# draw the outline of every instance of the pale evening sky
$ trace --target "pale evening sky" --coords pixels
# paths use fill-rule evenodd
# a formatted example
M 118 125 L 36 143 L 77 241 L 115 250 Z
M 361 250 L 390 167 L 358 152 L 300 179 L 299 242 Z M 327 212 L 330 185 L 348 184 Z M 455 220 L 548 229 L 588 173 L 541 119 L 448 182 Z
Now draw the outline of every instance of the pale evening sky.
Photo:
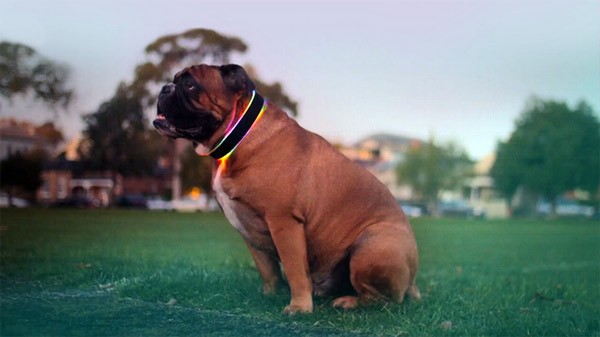
M 28 44 L 48 58 L 69 66 L 76 97 L 68 113 L 59 116 L 59 123 L 70 137 L 82 129 L 81 114 L 91 112 L 112 95 L 119 81 L 132 79 L 134 66 L 145 61 L 144 47 L 158 37 L 200 27 L 239 37 L 249 45 L 248 53 L 232 58 L 237 63 L 254 65 L 262 80 L 282 82 L 286 91 L 299 102 L 301 125 L 330 139 L 350 144 L 372 133 L 385 132 L 427 139 L 431 133 L 439 140 L 452 140 L 460 143 L 475 160 L 494 150 L 497 141 L 509 137 L 514 121 L 531 95 L 565 101 L 572 106 L 584 98 L 598 114 L 600 107 L 600 0 L 535 0 L 339 1 L 222 1 L 153 0 L 141 1 L 119 0 L 1 0 L 0 5 L 0 40 Z M 54 116 L 36 104 L 15 100 L 12 105 L 2 101 L 0 117 L 12 116 L 41 122 Z

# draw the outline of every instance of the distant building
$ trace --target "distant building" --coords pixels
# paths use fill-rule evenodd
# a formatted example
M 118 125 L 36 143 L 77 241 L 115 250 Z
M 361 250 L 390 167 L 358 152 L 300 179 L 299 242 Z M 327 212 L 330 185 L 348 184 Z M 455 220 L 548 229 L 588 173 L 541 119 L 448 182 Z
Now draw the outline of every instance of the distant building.
M 3 160 L 17 153 L 26 153 L 39 148 L 49 154 L 53 154 L 55 151 L 55 145 L 51 143 L 45 138 L 36 134 L 34 125 L 27 122 L 19 122 L 12 119 L 0 119 L 0 160 Z
M 42 175 L 43 185 L 38 189 L 37 196 L 38 203 L 47 204 L 51 204 L 71 202 L 89 202 L 91 206 L 104 207 L 110 205 L 113 201 L 114 196 L 119 195 L 122 190 L 122 177 L 108 172 L 93 172 L 85 171 L 80 162 L 61 159 L 46 162 L 43 168 Z
M 378 133 L 362 139 L 356 143 L 354 147 L 362 150 L 363 153 L 370 152 L 375 160 L 381 161 L 399 163 L 404 159 L 406 153 L 412 148 L 419 148 L 424 143 L 421 140 L 414 138 L 384 133 Z
M 425 142 L 419 139 L 383 133 L 379 133 L 363 138 L 351 147 L 338 146 L 339 150 L 345 155 L 368 170 L 385 185 L 398 200 L 410 200 L 415 197 L 410 186 L 398 181 L 396 168 L 404 159 L 409 150 L 422 146 Z M 490 176 L 489 172 L 495 160 L 495 154 L 490 154 L 475 164 L 474 171 L 475 175 L 464 188 L 453 191 L 441 191 L 442 197 L 453 199 L 461 199 L 466 198 L 470 205 L 483 210 L 491 217 L 505 217 L 509 214 L 506 204 L 494 189 L 493 180 Z
M 489 173 L 495 161 L 496 156 L 494 152 L 486 156 L 475 164 L 474 169 L 474 176 L 469 184 L 470 190 L 469 200 L 474 201 L 478 201 L 483 200 L 488 201 L 496 198 L 496 193 L 494 189 L 494 183 Z
M 171 187 L 171 176 L 169 172 L 159 169 L 153 176 L 141 177 L 125 177 L 115 172 L 109 171 L 95 171 L 85 170 L 81 162 L 58 158 L 59 159 L 45 163 L 42 173 L 43 184 L 37 192 L 37 201 L 43 204 L 51 204 L 88 201 L 93 207 L 106 207 L 112 205 L 122 196 L 151 196 L 168 194 Z
M 475 164 L 474 169 L 475 175 L 468 184 L 468 188 L 470 192 L 468 196 L 468 200 L 471 205 L 484 210 L 489 218 L 504 218 L 509 216 L 509 210 L 504 199 L 499 195 L 494 188 L 494 183 L 493 179 L 490 175 L 490 171 L 495 161 L 496 155 L 495 153 L 491 153 L 483 158 Z
M 412 198 L 412 189 L 408 185 L 399 183 L 397 179 L 396 168 L 401 161 L 405 159 L 405 154 L 412 148 L 421 146 L 424 142 L 419 139 L 401 136 L 383 133 L 379 133 L 363 138 L 351 147 L 338 146 L 339 150 L 346 156 L 368 170 L 389 189 L 392 194 L 398 199 L 404 200 Z

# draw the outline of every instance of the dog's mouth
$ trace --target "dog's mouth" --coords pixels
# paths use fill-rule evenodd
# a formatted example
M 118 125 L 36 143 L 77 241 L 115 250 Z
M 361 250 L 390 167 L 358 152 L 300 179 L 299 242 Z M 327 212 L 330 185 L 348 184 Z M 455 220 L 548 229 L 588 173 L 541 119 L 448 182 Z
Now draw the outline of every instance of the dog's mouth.
M 183 128 L 179 128 L 174 125 L 168 120 L 164 114 L 159 113 L 156 118 L 153 122 L 153 125 L 160 134 L 167 137 L 172 138 L 182 138 L 195 141 L 203 141 L 210 134 L 211 130 L 210 124 L 200 123 L 194 126 Z
M 174 125 L 169 122 L 164 114 L 159 113 L 154 121 L 153 120 L 153 125 L 160 134 L 167 137 L 172 138 L 182 138 L 183 136 L 177 129 Z

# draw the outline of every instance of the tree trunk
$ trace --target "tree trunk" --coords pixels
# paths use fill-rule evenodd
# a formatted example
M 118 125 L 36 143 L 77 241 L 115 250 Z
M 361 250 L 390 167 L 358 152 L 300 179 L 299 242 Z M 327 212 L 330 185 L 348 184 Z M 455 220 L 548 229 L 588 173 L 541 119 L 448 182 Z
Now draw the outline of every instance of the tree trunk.
M 435 200 L 428 200 L 427 203 L 427 207 L 431 215 L 437 217 L 441 215 L 438 213 L 437 201 Z
M 552 219 L 557 218 L 557 197 L 553 197 L 552 199 L 551 197 L 551 205 L 550 216 Z
M 172 192 L 172 200 L 176 200 L 181 198 L 182 193 L 181 188 L 181 179 L 180 175 L 181 171 L 181 152 L 183 146 L 182 142 L 177 139 L 172 141 L 172 148 L 173 152 L 172 157 L 173 165 L 172 182 L 171 180 Z
M 513 216 L 514 210 L 512 204 L 512 197 L 506 199 L 507 213 L 508 218 L 512 218 Z
M 10 208 L 15 207 L 13 201 L 14 187 L 10 187 L 8 190 L 8 205 Z

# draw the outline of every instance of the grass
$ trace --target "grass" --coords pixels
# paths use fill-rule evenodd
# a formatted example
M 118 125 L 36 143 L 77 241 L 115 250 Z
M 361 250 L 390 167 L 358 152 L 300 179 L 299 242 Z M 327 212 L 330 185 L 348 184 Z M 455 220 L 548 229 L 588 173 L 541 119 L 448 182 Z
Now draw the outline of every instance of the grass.
M 600 336 L 600 224 L 595 220 L 518 220 L 492 221 L 424 218 L 412 220 L 420 251 L 419 285 L 423 296 L 423 301 L 374 306 L 347 312 L 329 307 L 331 298 L 316 298 L 314 315 L 284 316 L 282 310 L 289 300 L 289 290 L 283 288 L 276 296 L 262 296 L 260 280 L 243 241 L 220 214 L 186 214 L 115 210 L 84 211 L 36 209 L 14 210 L 3 209 L 0 214 L 1 263 L 0 268 L 0 335 L 91 335 L 196 336 L 200 335 L 287 336 L 395 336 L 399 335 L 434 336 L 488 335 L 493 336 Z

